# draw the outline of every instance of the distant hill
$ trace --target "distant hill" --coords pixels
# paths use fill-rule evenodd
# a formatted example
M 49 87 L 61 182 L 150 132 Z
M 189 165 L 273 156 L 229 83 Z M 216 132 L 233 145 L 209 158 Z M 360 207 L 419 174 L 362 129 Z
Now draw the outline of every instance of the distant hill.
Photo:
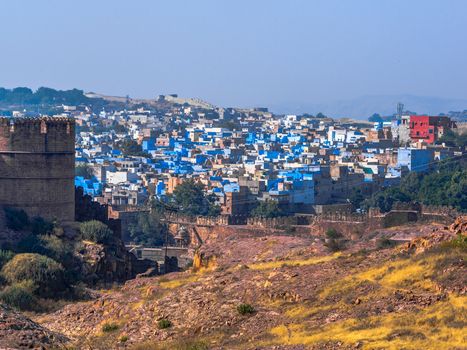
M 120 96 L 113 96 L 92 92 L 85 92 L 79 89 L 63 90 L 57 90 L 50 88 L 42 87 L 34 91 L 26 87 L 19 87 L 8 89 L 0 87 L 0 110 L 12 110 L 20 108 L 34 107 L 34 111 L 48 114 L 56 112 L 56 107 L 62 105 L 83 105 L 90 106 L 97 111 L 103 108 L 114 109 L 124 108 L 127 103 L 131 106 L 146 106 L 158 109 L 164 109 L 174 105 L 185 105 L 198 108 L 211 109 L 217 108 L 213 104 L 196 98 L 183 98 L 176 95 L 160 95 L 153 98 L 143 99 Z M 375 113 L 385 116 L 395 114 L 397 102 L 402 102 L 407 110 L 413 111 L 419 114 L 436 114 L 467 110 L 467 99 L 450 99 L 434 97 L 407 95 L 374 95 L 370 96 L 364 96 L 349 100 L 338 100 L 327 103 L 297 102 L 287 102 L 268 105 L 270 112 L 282 114 L 298 114 L 309 113 L 315 115 L 320 112 L 330 117 L 337 118 L 350 118 L 364 120 Z M 465 113 L 452 114 L 457 117 L 459 121 L 465 119 Z
M 191 106 L 202 108 L 211 109 L 215 108 L 215 106 L 211 104 L 200 99 L 192 98 L 186 98 L 176 97 L 172 95 L 160 95 L 165 97 L 162 101 L 158 98 L 152 99 L 142 99 L 132 98 L 128 97 L 128 104 L 145 104 L 155 106 L 163 102 L 167 103 L 180 104 L 180 105 L 187 104 Z M 93 92 L 89 92 L 84 94 L 87 98 L 96 99 L 101 99 L 105 101 L 124 103 L 127 101 L 127 97 L 115 96 L 110 96 Z
M 86 93 L 82 90 L 77 89 L 67 90 L 56 90 L 52 88 L 40 87 L 35 91 L 26 87 L 18 87 L 11 89 L 0 87 L 0 111 L 6 112 L 17 109 L 33 110 L 37 113 L 53 114 L 57 112 L 57 107 L 64 105 L 74 105 L 89 106 L 96 110 L 104 108 L 111 109 L 120 109 L 125 107 L 127 103 L 131 106 L 147 106 L 155 108 L 166 108 L 175 105 L 184 105 L 207 109 L 215 109 L 214 105 L 196 98 L 182 98 L 175 95 L 163 95 L 150 99 L 138 99 L 120 96 L 112 96 L 91 92 Z
M 310 113 L 314 114 L 320 112 L 332 117 L 348 117 L 362 119 L 366 119 L 374 113 L 378 113 L 382 115 L 393 115 L 396 111 L 397 102 L 402 102 L 408 110 L 416 112 L 418 114 L 434 114 L 447 113 L 450 111 L 461 111 L 467 109 L 467 99 L 451 99 L 435 97 L 418 96 L 410 95 L 373 95 L 371 96 L 364 96 L 349 100 L 340 100 L 327 103 L 310 103 L 306 102 L 300 103 L 285 103 L 269 106 L 272 111 L 278 113 Z

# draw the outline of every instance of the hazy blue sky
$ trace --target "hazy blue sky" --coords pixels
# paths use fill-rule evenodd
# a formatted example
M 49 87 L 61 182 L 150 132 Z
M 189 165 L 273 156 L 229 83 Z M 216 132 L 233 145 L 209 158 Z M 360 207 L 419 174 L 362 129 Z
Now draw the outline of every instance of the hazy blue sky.
M 0 5 L 0 87 L 29 86 L 33 88 L 47 86 L 63 89 L 77 87 L 85 90 L 136 97 L 151 97 L 158 94 L 171 93 L 202 98 L 220 105 L 231 106 L 264 105 L 297 102 L 319 103 L 334 100 L 353 98 L 362 95 L 409 94 L 456 98 L 467 98 L 467 1 L 391 0 L 294 1 L 252 0 L 174 0 L 80 1 L 1 0 Z

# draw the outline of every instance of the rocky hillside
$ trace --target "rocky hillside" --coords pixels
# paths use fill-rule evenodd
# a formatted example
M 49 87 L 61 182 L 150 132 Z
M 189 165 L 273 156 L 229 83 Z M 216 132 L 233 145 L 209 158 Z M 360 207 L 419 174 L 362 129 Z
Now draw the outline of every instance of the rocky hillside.
M 45 349 L 53 347 L 58 347 L 62 346 L 68 342 L 67 338 L 57 333 L 51 331 L 30 320 L 30 319 L 19 313 L 3 305 L 0 305 L 0 349 Z
M 223 236 L 205 244 L 195 257 L 196 270 L 156 277 L 135 279 L 116 289 L 102 291 L 95 300 L 68 305 L 54 314 L 35 316 L 36 323 L 70 339 L 68 346 L 79 349 L 336 349 L 464 349 L 467 339 L 464 331 L 467 319 L 466 300 L 466 236 L 455 236 L 466 229 L 465 218 L 449 229 L 437 224 L 402 227 L 379 232 L 353 241 L 340 241 L 342 250 L 329 253 L 322 237 L 301 238 L 277 234 L 266 237 Z M 381 237 L 391 237 L 402 242 L 395 246 Z

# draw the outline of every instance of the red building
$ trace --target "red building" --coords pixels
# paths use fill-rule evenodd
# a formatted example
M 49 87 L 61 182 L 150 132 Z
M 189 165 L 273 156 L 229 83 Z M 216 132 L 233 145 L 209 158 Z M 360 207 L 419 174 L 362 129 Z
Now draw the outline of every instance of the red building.
M 411 115 L 409 127 L 410 127 L 410 138 L 414 141 L 420 140 L 430 144 L 434 143 L 438 139 L 443 135 L 446 130 L 451 129 L 456 127 L 455 123 L 447 116 L 443 116 Z

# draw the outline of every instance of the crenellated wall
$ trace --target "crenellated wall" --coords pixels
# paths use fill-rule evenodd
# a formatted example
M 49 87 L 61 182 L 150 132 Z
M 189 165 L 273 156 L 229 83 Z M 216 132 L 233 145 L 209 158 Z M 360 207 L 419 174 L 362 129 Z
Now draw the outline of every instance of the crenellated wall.
M 391 227 L 419 221 L 433 221 L 441 223 L 448 223 L 461 214 L 452 208 L 427 206 L 421 204 L 397 203 L 389 213 L 381 213 L 379 209 L 373 207 L 366 213 L 354 213 L 344 210 L 327 211 L 316 215 L 301 215 L 270 218 L 223 215 L 215 217 L 203 217 L 189 216 L 174 212 L 164 212 L 163 221 L 168 224 L 170 234 L 174 237 L 179 234 L 182 229 L 188 233 L 187 244 L 192 247 L 196 247 L 210 239 L 221 235 L 240 234 L 246 237 L 258 237 L 277 234 L 290 234 L 295 236 L 308 237 L 312 235 L 324 235 L 328 229 L 335 229 L 348 238 L 360 237 L 364 234 L 372 232 L 379 229 Z
M 0 118 L 0 205 L 23 209 L 31 216 L 41 216 L 48 219 L 56 218 L 62 221 L 74 221 L 74 144 L 75 132 L 73 119 L 45 117 L 46 118 L 20 118 L 14 119 Z

